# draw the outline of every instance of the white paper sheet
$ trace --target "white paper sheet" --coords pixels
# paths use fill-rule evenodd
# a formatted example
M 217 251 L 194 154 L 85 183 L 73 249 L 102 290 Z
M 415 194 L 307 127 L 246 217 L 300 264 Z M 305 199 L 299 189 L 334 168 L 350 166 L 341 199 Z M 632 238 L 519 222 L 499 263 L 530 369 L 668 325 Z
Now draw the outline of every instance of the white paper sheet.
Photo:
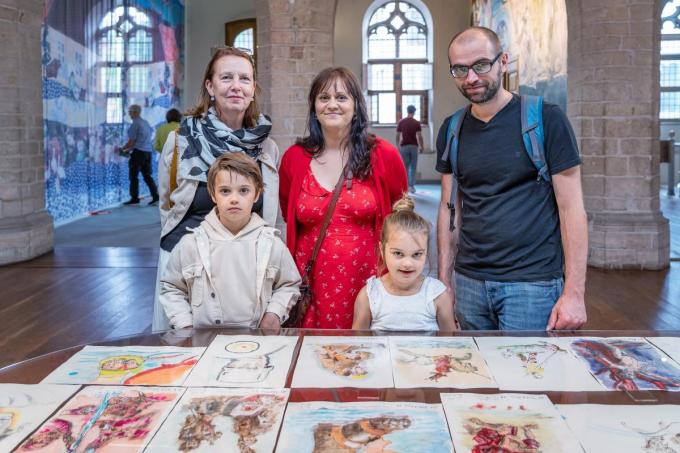
M 389 338 L 390 351 L 395 387 L 400 388 L 428 387 L 451 388 L 498 388 L 472 337 L 436 337 L 394 336 Z
M 206 348 L 200 347 L 193 347 L 189 348 L 169 346 L 126 346 L 122 347 L 106 346 L 85 346 L 45 378 L 41 383 L 70 384 L 140 385 L 182 385 L 190 371 L 198 361 Z
M 680 337 L 646 337 L 646 339 L 664 352 L 679 364 L 680 364 Z
M 531 452 L 572 453 L 583 452 L 581 447 L 556 409 L 545 395 L 509 394 L 505 393 L 489 395 L 465 393 L 442 393 L 440 396 L 446 415 L 454 445 L 457 453 L 470 452 L 475 448 L 479 451 L 501 451 L 500 448 L 505 448 L 509 451 Z
M 557 405 L 558 409 L 587 453 L 613 452 L 617 453 L 680 453 L 680 405 L 576 405 Z
M 392 388 L 394 385 L 391 368 L 388 339 L 384 337 L 305 336 L 303 341 L 292 382 L 292 387 L 311 387 L 324 388 L 347 387 L 378 388 Z
M 199 453 L 251 451 L 257 453 L 269 453 L 273 452 L 289 393 L 288 389 L 236 389 L 214 388 L 189 388 L 158 431 L 145 451 L 147 453 L 185 452 L 189 451 Z
M 186 385 L 191 387 L 200 386 L 265 388 L 284 388 L 298 336 L 260 336 L 238 335 L 229 336 L 217 335 L 187 380 Z
M 289 403 L 286 412 L 276 453 L 370 452 L 415 453 L 449 453 L 453 452 L 449 433 L 441 405 L 401 402 L 359 403 L 310 402 L 312 403 Z
M 590 373 L 585 365 L 571 352 L 568 342 L 561 338 L 531 337 L 476 337 L 475 340 L 501 390 L 534 391 L 601 391 L 606 390 Z
M 58 385 L 42 384 L 34 385 L 12 384 L 0 384 L 0 452 L 9 452 L 45 420 L 66 400 L 81 387 L 77 385 Z

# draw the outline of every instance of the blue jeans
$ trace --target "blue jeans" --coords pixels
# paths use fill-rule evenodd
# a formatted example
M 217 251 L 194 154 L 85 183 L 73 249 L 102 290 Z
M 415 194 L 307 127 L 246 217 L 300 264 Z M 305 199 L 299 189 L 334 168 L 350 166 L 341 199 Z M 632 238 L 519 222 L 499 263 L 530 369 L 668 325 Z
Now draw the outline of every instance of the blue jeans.
M 409 188 L 413 188 L 415 184 L 418 156 L 418 145 L 400 145 L 400 152 L 405 168 L 407 172 L 408 186 Z
M 545 330 L 553 307 L 563 292 L 563 278 L 558 278 L 553 280 L 529 282 L 503 282 L 478 280 L 467 277 L 457 272 L 455 276 L 456 288 L 456 298 L 455 311 L 462 330 Z

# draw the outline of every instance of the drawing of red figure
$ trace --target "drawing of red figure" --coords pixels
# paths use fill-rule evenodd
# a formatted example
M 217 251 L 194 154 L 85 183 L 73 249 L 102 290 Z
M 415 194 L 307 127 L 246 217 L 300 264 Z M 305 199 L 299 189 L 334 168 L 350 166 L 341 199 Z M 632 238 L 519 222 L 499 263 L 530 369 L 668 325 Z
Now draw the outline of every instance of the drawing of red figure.
M 536 453 L 540 452 L 540 443 L 536 440 L 533 430 L 539 429 L 537 423 L 530 423 L 520 426 L 501 423 L 489 423 L 475 417 L 469 419 L 465 427 L 468 433 L 473 436 L 474 445 L 470 453 Z
M 636 380 L 646 382 L 661 390 L 680 387 L 680 379 L 675 379 L 658 373 L 653 366 L 637 359 L 635 355 L 643 356 L 643 351 L 636 351 L 643 346 L 637 342 L 620 341 L 610 344 L 596 340 L 583 339 L 574 341 L 571 346 L 592 365 L 594 374 L 599 375 L 607 373 L 609 378 L 613 381 L 613 388 L 617 390 L 625 390 L 634 391 L 640 389 Z

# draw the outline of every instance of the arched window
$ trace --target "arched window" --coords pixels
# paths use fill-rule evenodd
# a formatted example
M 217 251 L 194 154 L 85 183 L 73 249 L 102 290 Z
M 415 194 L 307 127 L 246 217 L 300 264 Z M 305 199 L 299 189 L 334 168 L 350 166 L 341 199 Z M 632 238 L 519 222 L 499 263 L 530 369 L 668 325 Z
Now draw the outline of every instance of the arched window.
M 409 105 L 414 105 L 416 109 L 415 117 L 423 123 L 428 123 L 429 115 L 430 92 L 432 87 L 432 20 L 428 10 L 420 0 L 377 0 L 369 7 L 364 18 L 364 32 L 363 59 L 365 66 L 364 83 L 367 90 L 369 112 L 371 123 L 375 125 L 393 125 L 407 115 L 406 110 Z
M 151 78 L 148 66 L 153 60 L 153 20 L 147 13 L 132 6 L 118 6 L 104 15 L 95 34 L 98 62 L 98 69 L 99 91 L 106 95 L 106 123 L 123 123 L 126 108 L 130 97 L 134 99 L 136 94 L 142 96 L 150 91 Z
M 256 61 L 256 49 L 257 45 L 256 40 L 256 19 L 245 19 L 225 23 L 225 45 L 236 47 L 244 50 L 253 56 Z
M 667 0 L 662 11 L 661 28 L 661 51 L 660 74 L 660 120 L 676 120 L 680 119 L 680 0 Z

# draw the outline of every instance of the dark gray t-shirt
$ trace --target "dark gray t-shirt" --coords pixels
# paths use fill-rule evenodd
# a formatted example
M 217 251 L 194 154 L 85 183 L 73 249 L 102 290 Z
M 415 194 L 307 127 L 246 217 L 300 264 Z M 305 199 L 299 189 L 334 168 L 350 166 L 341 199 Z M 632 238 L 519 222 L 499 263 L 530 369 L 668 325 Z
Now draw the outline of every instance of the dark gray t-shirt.
M 524 149 L 521 132 L 520 101 L 517 95 L 486 124 L 467 112 L 462 125 L 458 153 L 459 190 L 462 202 L 462 223 L 459 236 L 455 270 L 471 278 L 498 281 L 539 281 L 562 277 L 563 273 L 563 254 L 557 205 L 551 184 L 537 177 L 537 171 Z M 575 137 L 567 118 L 557 105 L 543 103 L 543 121 L 545 137 L 546 160 L 551 176 L 581 163 Z M 448 117 L 439 130 L 437 141 L 437 172 L 452 174 L 450 161 L 443 162 L 442 157 L 446 144 Z

